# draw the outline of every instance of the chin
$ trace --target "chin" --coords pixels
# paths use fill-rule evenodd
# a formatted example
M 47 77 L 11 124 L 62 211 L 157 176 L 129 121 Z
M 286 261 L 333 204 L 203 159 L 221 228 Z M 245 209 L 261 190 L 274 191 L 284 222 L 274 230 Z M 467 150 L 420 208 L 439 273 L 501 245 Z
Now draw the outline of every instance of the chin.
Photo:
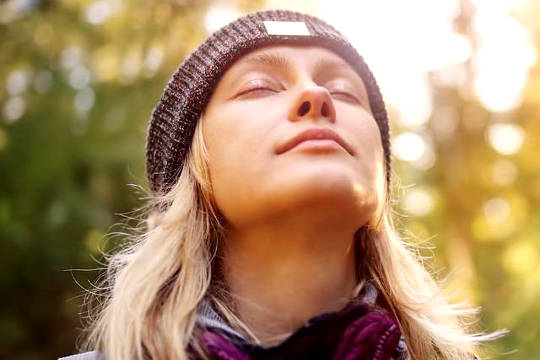
M 356 207 L 360 204 L 366 204 L 373 201 L 375 191 L 369 191 L 368 181 L 352 174 L 351 172 L 343 169 L 336 171 L 323 168 L 312 171 L 296 171 L 291 174 L 284 175 L 268 189 L 269 197 L 275 200 L 281 199 L 292 207 L 306 205 L 314 206 L 318 205 L 325 206 L 333 206 Z M 362 192 L 357 190 L 362 188 Z

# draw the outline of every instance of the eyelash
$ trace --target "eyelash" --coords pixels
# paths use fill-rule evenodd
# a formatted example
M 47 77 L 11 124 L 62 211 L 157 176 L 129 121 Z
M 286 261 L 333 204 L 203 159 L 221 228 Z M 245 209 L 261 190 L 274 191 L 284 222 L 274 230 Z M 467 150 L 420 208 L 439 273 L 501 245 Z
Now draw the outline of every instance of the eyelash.
M 252 92 L 256 90 L 268 90 L 274 92 L 278 92 L 274 90 L 266 87 L 254 87 L 249 89 L 248 89 L 241 92 L 237 95 L 241 95 Z
M 346 96 L 350 98 L 359 103 L 361 102 L 354 96 L 346 92 L 331 92 L 331 94 L 341 94 Z
M 258 90 L 266 90 L 274 92 L 278 92 L 274 90 L 266 87 L 253 87 L 255 88 L 248 89 L 238 94 L 238 96 L 248 93 Z M 339 94 L 344 95 L 353 100 L 359 103 L 361 102 L 354 96 L 346 92 L 338 91 L 340 92 L 331 92 L 331 94 Z

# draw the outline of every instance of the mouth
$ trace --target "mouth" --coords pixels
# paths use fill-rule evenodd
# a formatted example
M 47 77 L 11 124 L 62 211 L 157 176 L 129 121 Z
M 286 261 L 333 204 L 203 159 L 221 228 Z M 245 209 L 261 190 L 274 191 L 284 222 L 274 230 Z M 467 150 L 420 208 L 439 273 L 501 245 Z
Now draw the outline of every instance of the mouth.
M 354 151 L 345 140 L 334 131 L 330 129 L 324 128 L 313 128 L 304 131 L 294 137 L 278 147 L 276 151 L 277 155 L 283 153 L 295 147 L 301 143 L 312 140 L 330 140 L 340 145 L 344 149 L 351 155 L 354 156 Z

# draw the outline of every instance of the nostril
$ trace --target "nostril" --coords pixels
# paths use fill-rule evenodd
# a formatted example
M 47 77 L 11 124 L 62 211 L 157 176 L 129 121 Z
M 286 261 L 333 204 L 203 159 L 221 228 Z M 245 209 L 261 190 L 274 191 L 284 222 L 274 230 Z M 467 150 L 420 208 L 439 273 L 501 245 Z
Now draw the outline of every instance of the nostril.
M 322 106 L 321 113 L 324 117 L 325 117 L 329 116 L 330 112 L 328 106 L 326 102 L 324 102 Z
M 308 101 L 304 101 L 306 102 L 303 102 L 298 110 L 298 115 L 302 116 L 309 112 L 311 106 L 309 102 Z

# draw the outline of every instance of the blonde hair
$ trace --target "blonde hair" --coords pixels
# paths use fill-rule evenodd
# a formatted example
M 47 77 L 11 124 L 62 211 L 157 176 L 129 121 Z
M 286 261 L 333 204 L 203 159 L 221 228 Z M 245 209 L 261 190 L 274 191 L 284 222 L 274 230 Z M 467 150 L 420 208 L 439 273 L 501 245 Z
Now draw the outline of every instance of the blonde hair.
M 203 298 L 208 298 L 233 329 L 244 333 L 253 341 L 259 341 L 236 315 L 220 271 L 219 243 L 222 239 L 224 220 L 214 205 L 208 167 L 208 157 L 203 138 L 201 118 L 196 126 L 193 142 L 178 181 L 167 194 L 151 196 L 141 211 L 142 221 L 133 229 L 125 246 L 112 255 L 106 255 L 107 271 L 96 287 L 102 293 L 88 297 L 98 301 L 97 308 L 90 306 L 90 321 L 83 349 L 101 351 L 107 360 L 142 359 L 189 359 L 188 346 L 192 347 L 202 358 L 208 358 L 197 341 L 198 328 L 196 323 L 197 309 Z M 355 237 L 358 270 L 362 277 L 359 287 L 368 279 L 374 281 L 400 324 L 412 359 L 472 359 L 480 342 L 497 338 L 503 331 L 490 334 L 470 333 L 471 320 L 480 309 L 469 308 L 466 304 L 451 304 L 434 278 L 424 267 L 414 245 L 406 241 L 395 229 L 391 216 L 391 201 L 387 195 L 385 205 L 377 225 L 361 228 Z

